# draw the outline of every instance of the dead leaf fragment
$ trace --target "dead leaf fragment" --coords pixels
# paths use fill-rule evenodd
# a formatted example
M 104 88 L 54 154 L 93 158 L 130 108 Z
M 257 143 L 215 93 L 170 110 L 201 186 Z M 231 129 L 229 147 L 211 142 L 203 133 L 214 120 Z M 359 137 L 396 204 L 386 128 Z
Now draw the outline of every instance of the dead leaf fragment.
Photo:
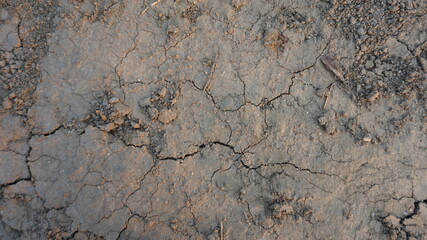
M 344 77 L 342 71 L 342 69 L 340 65 L 336 59 L 332 57 L 325 55 L 320 58 L 323 64 L 336 76 L 342 81 L 344 81 Z

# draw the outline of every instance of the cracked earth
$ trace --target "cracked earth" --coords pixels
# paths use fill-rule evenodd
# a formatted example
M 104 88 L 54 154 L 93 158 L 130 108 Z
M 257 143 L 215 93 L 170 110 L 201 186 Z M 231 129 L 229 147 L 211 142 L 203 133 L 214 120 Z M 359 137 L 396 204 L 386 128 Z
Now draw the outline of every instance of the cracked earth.
M 0 239 L 210 239 L 427 239 L 427 3 L 422 0 L 284 0 L 196 0 L 192 1 L 176 0 L 0 0 Z

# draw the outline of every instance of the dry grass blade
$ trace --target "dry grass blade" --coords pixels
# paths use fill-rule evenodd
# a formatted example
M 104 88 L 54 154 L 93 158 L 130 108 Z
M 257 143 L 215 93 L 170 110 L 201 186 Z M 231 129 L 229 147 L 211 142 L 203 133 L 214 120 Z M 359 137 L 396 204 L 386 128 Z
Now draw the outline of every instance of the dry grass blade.
M 163 0 L 156 0 L 158 1 L 154 2 L 151 4 L 140 13 L 140 16 L 144 15 L 149 9 L 155 6 L 160 2 Z

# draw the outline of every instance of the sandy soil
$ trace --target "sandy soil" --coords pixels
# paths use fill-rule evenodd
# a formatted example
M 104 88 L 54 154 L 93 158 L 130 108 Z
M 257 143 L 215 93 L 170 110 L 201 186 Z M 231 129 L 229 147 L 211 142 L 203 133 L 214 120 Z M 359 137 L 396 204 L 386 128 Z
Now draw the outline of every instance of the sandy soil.
M 0 239 L 278 239 L 427 239 L 427 2 L 423 0 L 190 0 L 0 0 Z

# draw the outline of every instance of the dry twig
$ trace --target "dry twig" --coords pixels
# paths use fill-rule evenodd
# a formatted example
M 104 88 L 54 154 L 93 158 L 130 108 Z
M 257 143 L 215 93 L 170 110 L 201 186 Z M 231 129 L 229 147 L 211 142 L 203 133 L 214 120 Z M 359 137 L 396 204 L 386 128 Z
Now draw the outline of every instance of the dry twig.
M 144 15 L 149 9 L 155 6 L 161 1 L 163 0 L 157 0 L 157 1 L 153 3 L 140 13 L 140 16 Z
M 217 54 L 213 63 L 213 65 L 212 65 L 210 74 L 208 80 L 203 89 L 205 91 L 207 91 L 208 88 L 212 79 L 212 78 L 217 66 L 217 62 L 219 55 L 220 54 Z

